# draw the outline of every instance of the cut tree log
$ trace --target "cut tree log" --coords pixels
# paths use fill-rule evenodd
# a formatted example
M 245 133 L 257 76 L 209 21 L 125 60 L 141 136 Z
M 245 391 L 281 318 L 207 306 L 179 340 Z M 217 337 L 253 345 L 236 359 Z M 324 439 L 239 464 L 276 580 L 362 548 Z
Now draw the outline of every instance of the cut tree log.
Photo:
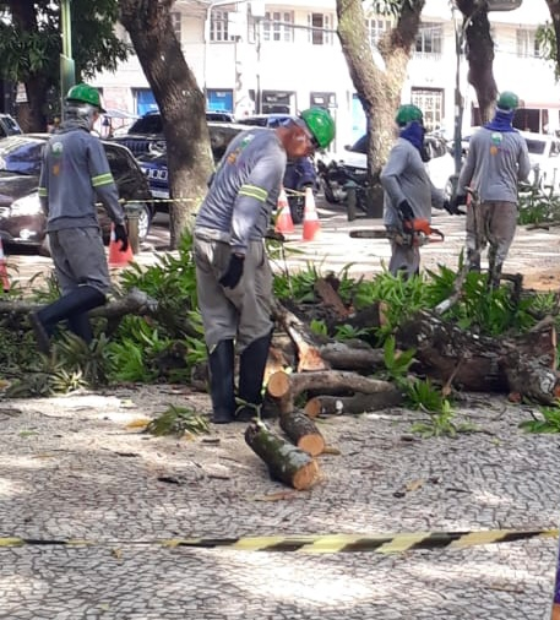
M 329 369 L 328 363 L 322 359 L 316 343 L 307 325 L 277 301 L 273 302 L 273 311 L 276 319 L 282 326 L 292 339 L 298 351 L 298 361 L 297 368 L 298 372 L 309 371 L 317 371 Z
M 144 315 L 153 315 L 157 313 L 158 307 L 158 302 L 142 291 L 138 289 L 132 289 L 125 296 L 115 299 L 104 305 L 91 310 L 89 314 L 90 317 L 99 317 L 111 320 L 119 318 L 127 314 Z M 22 300 L 6 301 L 8 300 L 0 300 L 0 314 L 14 313 L 17 314 L 27 314 L 40 309 L 42 305 Z
M 279 399 L 281 415 L 293 412 L 295 408 L 294 403 L 295 398 L 303 392 L 310 390 L 332 393 L 339 393 L 358 392 L 372 394 L 394 390 L 394 385 L 386 381 L 367 378 L 356 373 L 345 371 L 330 370 L 326 371 L 307 373 L 298 373 L 288 374 L 284 372 L 278 372 L 270 377 L 267 386 L 267 393 L 274 398 Z
M 368 394 L 358 393 L 352 396 L 341 396 L 323 395 L 314 397 L 307 402 L 304 409 L 305 414 L 310 418 L 315 418 L 321 415 L 359 414 L 393 407 L 397 407 L 403 403 L 403 396 L 397 388 L 391 391 L 381 392 L 374 394 Z
M 349 309 L 345 306 L 340 297 L 333 287 L 332 284 L 323 278 L 319 278 L 315 283 L 315 291 L 325 305 L 331 307 L 338 318 L 342 320 L 346 319 L 350 313 Z
M 386 324 L 387 320 L 386 318 L 387 308 L 387 303 L 382 301 L 380 302 L 375 302 L 368 306 L 350 315 L 339 323 L 349 325 L 357 329 L 366 328 L 379 328 Z
M 314 422 L 301 411 L 294 411 L 294 412 L 280 416 L 280 427 L 286 434 L 292 443 L 312 456 L 319 456 L 323 451 L 326 444 L 322 435 Z
M 271 477 L 291 486 L 297 490 L 305 490 L 317 483 L 320 477 L 320 471 L 317 461 L 306 452 L 291 444 L 275 434 L 259 419 L 250 423 L 245 432 L 245 440 L 247 444 L 263 461 L 267 466 Z
M 415 357 L 421 366 L 416 370 L 445 384 L 454 372 L 453 383 L 465 391 L 484 392 L 503 392 L 516 391 L 542 403 L 549 403 L 555 400 L 558 380 L 555 380 L 556 332 L 552 321 L 543 321 L 530 332 L 516 338 L 498 339 L 467 332 L 431 313 L 423 311 L 417 313 L 397 330 L 396 339 L 398 347 L 402 349 L 415 348 Z
M 342 342 L 334 342 L 317 347 L 322 358 L 330 364 L 331 368 L 336 370 L 363 371 L 372 373 L 374 370 L 385 367 L 384 357 L 384 351 L 381 349 L 374 349 L 365 343 L 361 346 L 350 346 Z

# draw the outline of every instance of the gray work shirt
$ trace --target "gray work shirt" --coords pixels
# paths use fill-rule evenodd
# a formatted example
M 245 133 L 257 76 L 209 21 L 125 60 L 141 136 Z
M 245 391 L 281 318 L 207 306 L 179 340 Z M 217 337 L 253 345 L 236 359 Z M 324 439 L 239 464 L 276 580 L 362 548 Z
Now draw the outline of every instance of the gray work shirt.
M 268 228 L 272 211 L 276 208 L 287 159 L 286 153 L 274 131 L 261 128 L 254 128 L 238 135 L 230 144 L 223 157 L 213 178 L 209 191 L 201 206 L 195 222 L 195 234 L 202 238 L 213 239 L 229 242 L 235 252 L 242 254 L 246 253 L 249 242 L 262 240 Z
M 421 218 L 431 221 L 431 207 L 442 208 L 445 197 L 443 193 L 434 186 L 430 179 L 424 163 L 418 150 L 407 139 L 399 138 L 390 152 L 388 160 L 381 173 L 380 180 L 385 192 L 384 203 L 384 224 L 388 227 L 399 227 L 400 221 L 398 214 L 398 204 L 407 199 L 416 218 Z
M 464 194 L 465 188 L 469 186 L 476 190 L 482 202 L 499 201 L 518 203 L 517 186 L 519 181 L 526 181 L 531 169 L 526 140 L 517 132 L 499 132 L 481 127 L 470 139 L 468 154 L 460 174 L 458 182 L 458 194 Z
M 47 230 L 52 231 L 70 228 L 99 227 L 96 202 L 100 199 L 114 224 L 123 224 L 125 219 L 124 209 L 119 202 L 118 191 L 112 175 L 103 145 L 99 139 L 84 128 L 77 122 L 69 121 L 62 125 L 60 130 L 50 138 L 43 151 L 43 161 L 39 184 L 39 195 L 43 208 L 48 214 Z

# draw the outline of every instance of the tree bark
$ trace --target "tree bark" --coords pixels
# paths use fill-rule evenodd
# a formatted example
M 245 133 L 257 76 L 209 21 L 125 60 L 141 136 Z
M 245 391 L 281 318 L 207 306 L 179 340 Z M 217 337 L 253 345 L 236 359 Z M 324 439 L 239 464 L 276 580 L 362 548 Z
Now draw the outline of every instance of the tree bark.
M 549 9 L 552 25 L 554 31 L 556 46 L 556 75 L 560 77 L 560 4 L 559 0 L 546 0 L 546 3 Z
M 206 105 L 204 95 L 197 85 L 194 74 L 185 61 L 180 45 L 172 29 L 170 10 L 174 0 L 119 0 L 120 19 L 129 34 L 141 65 L 161 111 L 167 148 L 171 198 L 175 201 L 170 204 L 170 242 L 173 249 L 177 248 L 182 233 L 193 226 L 195 213 L 207 190 L 207 182 L 213 166 L 208 129 L 205 114 Z
M 254 421 L 247 428 L 245 432 L 245 440 L 247 444 L 264 462 L 267 466 L 271 477 L 291 486 L 297 490 L 305 490 L 311 487 L 319 480 L 320 472 L 317 462 L 307 453 L 272 433 L 262 421 Z

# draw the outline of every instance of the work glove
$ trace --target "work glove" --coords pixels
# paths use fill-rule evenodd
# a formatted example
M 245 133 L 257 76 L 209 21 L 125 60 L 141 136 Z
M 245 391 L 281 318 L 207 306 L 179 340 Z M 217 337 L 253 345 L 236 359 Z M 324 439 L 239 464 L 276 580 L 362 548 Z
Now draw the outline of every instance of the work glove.
M 403 227 L 405 231 L 413 229 L 413 225 L 414 215 L 413 211 L 410 205 L 407 200 L 404 200 L 399 203 L 398 208 L 402 219 Z
M 242 276 L 244 267 L 244 256 L 237 254 L 231 254 L 227 270 L 222 276 L 219 281 L 222 286 L 233 289 L 237 286 Z
M 117 224 L 114 228 L 115 237 L 116 241 L 121 241 L 121 246 L 120 251 L 123 252 L 127 251 L 129 244 L 128 236 L 126 228 L 124 224 Z
M 456 205 L 454 201 L 445 200 L 443 204 L 443 208 L 451 215 L 465 215 L 465 211 L 459 209 L 459 205 Z
M 285 237 L 282 233 L 269 228 L 266 232 L 265 237 L 267 239 L 276 241 L 280 242 L 284 242 L 285 241 Z

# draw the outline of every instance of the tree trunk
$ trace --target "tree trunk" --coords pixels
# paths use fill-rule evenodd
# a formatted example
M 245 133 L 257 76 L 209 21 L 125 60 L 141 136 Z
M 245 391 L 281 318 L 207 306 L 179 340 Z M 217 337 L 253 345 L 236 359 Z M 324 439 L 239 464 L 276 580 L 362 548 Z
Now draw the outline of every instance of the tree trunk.
M 493 72 L 494 50 L 494 44 L 491 34 L 487 8 L 485 3 L 481 4 L 473 0 L 458 0 L 457 5 L 465 19 L 469 19 L 470 23 L 466 29 L 467 51 L 466 57 L 469 65 L 468 80 L 476 91 L 481 117 L 481 124 L 490 121 L 494 114 L 498 91 Z
M 549 10 L 551 18 L 552 26 L 554 30 L 556 45 L 556 76 L 560 75 L 560 2 L 557 0 L 545 0 Z
M 383 212 L 383 192 L 379 183 L 379 175 L 394 141 L 394 122 L 395 110 L 399 104 L 411 48 L 419 28 L 420 15 L 425 3 L 421 0 L 412 3 L 404 2 L 395 28 L 385 35 L 379 42 L 378 46 L 380 54 L 376 54 L 376 62 L 369 44 L 363 6 L 361 0 L 337 0 L 338 34 L 353 82 L 367 118 L 367 129 L 370 139 L 368 151 L 368 171 L 371 185 L 368 199 L 374 217 L 381 217 Z
M 352 396 L 335 396 L 325 395 L 314 397 L 307 402 L 304 409 L 305 414 L 312 419 L 322 415 L 362 414 L 368 412 L 400 406 L 403 402 L 403 395 L 395 386 L 392 390 L 371 394 L 358 393 Z
M 255 421 L 248 426 L 245 432 L 245 440 L 247 444 L 266 464 L 272 477 L 291 486 L 297 490 L 306 490 L 315 484 L 319 479 L 320 471 L 317 463 L 314 458 L 302 450 L 290 444 L 271 432 L 263 422 Z
M 24 131 L 31 132 L 42 132 L 46 130 L 47 126 L 46 108 L 47 94 L 49 86 L 48 82 L 41 73 L 30 72 L 28 76 L 25 80 L 25 85 L 27 97 L 27 104 L 24 104 L 25 110 L 22 116 L 22 127 Z M 38 31 L 34 2 L 30 0 L 9 0 L 8 6 L 15 24 L 20 28 L 22 32 L 37 35 Z
M 119 0 L 120 20 L 129 33 L 140 62 L 162 114 L 164 133 L 166 137 L 171 198 L 175 200 L 170 207 L 171 248 L 177 248 L 182 232 L 193 227 L 194 221 L 193 216 L 206 192 L 208 179 L 213 167 L 208 130 L 205 114 L 205 97 L 196 82 L 195 76 L 185 61 L 179 42 L 173 32 L 170 14 L 172 0 Z

